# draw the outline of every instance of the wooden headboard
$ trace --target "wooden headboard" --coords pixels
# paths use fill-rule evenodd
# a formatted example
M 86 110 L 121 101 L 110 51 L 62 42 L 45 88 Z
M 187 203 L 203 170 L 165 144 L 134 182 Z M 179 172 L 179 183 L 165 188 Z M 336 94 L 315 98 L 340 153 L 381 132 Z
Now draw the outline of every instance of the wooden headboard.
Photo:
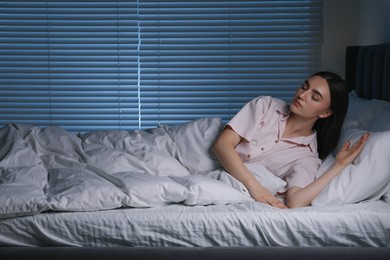
M 367 99 L 381 99 L 390 101 L 390 43 L 384 44 L 364 46 L 348 46 L 346 49 L 346 56 L 345 79 L 350 88 L 355 90 L 360 97 Z

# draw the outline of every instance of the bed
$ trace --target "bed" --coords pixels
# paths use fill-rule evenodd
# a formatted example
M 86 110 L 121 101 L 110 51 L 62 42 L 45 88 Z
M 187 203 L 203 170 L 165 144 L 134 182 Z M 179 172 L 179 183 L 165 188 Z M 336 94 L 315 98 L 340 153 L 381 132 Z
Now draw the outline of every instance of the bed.
M 340 141 L 353 140 L 366 131 L 371 131 L 370 140 L 360 156 L 316 198 L 311 207 L 281 210 L 253 201 L 243 186 L 221 169 L 218 162 L 209 149 L 212 142 L 223 126 L 219 118 L 203 118 L 175 126 L 163 126 L 141 131 L 102 131 L 74 134 L 58 127 L 40 127 L 12 123 L 0 129 L 0 174 L 0 259 L 80 259 L 84 258 L 103 259 L 107 258 L 126 259 L 132 258 L 191 259 L 236 259 L 241 256 L 250 259 L 275 259 L 284 257 L 328 259 L 334 257 L 342 259 L 390 259 L 390 122 L 390 44 L 368 46 L 349 46 L 346 50 L 346 79 L 351 88 L 349 110 Z M 273 192 L 285 184 L 264 170 L 248 165 L 257 177 Z M 321 166 L 318 175 L 322 174 L 335 159 L 330 154 Z

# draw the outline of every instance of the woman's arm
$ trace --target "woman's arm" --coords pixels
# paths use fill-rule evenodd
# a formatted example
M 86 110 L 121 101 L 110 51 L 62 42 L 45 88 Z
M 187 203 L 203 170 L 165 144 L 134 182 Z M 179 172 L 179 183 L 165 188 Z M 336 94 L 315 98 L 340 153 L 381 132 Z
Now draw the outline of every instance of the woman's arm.
M 304 188 L 296 187 L 292 187 L 287 191 L 287 195 L 286 199 L 287 205 L 290 208 L 307 206 L 311 205 L 311 203 L 318 195 L 330 182 L 335 176 L 339 175 L 342 171 L 348 164 L 352 163 L 355 158 L 359 155 L 365 144 L 368 138 L 369 134 L 364 134 L 352 147 L 350 142 L 345 143 L 340 152 L 336 155 L 335 162 L 330 169 L 310 184 Z
M 242 140 L 242 137 L 240 136 L 233 130 L 229 126 L 224 129 L 215 142 L 213 146 L 214 151 L 225 170 L 231 174 L 234 177 L 244 184 L 244 185 L 248 190 L 251 196 L 257 201 L 265 203 L 280 208 L 286 208 L 286 206 L 270 192 L 259 183 L 251 172 L 249 172 L 236 151 L 235 148 Z

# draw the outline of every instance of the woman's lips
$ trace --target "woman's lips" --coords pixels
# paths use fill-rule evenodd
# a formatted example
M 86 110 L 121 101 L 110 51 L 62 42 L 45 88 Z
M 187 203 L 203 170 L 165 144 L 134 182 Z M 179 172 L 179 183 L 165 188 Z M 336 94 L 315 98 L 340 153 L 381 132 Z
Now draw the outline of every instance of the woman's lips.
M 297 99 L 294 100 L 294 105 L 297 106 L 302 107 L 302 106 L 299 100 Z

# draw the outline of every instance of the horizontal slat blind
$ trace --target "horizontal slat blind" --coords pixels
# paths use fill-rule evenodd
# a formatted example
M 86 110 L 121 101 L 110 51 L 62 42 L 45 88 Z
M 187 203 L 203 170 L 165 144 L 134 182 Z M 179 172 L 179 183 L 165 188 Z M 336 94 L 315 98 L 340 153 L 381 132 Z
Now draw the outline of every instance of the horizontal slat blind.
M 143 118 L 147 119 L 143 123 L 151 126 L 161 123 L 175 123 L 204 116 L 219 116 L 227 120 L 246 102 L 259 95 L 271 95 L 288 100 L 305 77 L 315 69 L 322 40 L 321 2 L 314 1 L 185 1 L 180 3 L 167 1 L 140 1 L 140 23 L 142 43 L 140 47 L 141 72 L 141 105 Z
M 25 2 L 2 2 L 3 11 L 1 49 L 1 122 L 17 122 L 44 125 L 59 125 L 74 131 L 84 131 L 96 129 L 130 128 L 138 124 L 138 34 L 137 1 L 120 2 L 114 1 L 81 1 L 77 2 L 59 1 L 45 1 Z
M 161 123 L 168 124 L 178 123 L 206 116 L 220 116 L 226 121 L 249 100 L 259 95 L 271 95 L 288 101 L 302 80 L 317 69 L 322 41 L 322 4 L 321 0 L 301 1 L 139 1 L 40 1 L 28 2 L 14 1 L 1 3 L 0 74 L 0 125 L 9 122 L 31 123 L 41 125 L 59 125 L 73 131 L 85 131 L 97 129 L 135 129 L 153 127 Z

